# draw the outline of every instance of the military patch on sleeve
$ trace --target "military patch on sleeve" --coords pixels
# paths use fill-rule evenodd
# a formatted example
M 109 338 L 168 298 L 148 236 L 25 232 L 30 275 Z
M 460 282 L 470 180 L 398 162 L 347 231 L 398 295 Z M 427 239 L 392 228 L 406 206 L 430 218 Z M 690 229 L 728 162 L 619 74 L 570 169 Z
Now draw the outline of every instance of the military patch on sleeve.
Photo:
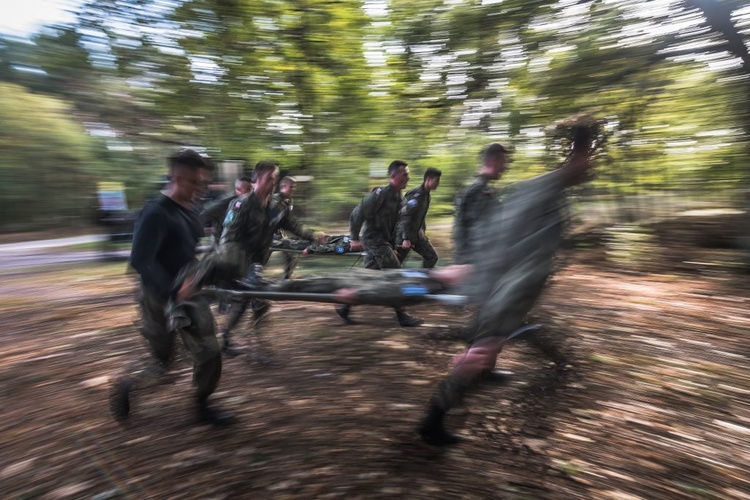
M 223 222 L 223 226 L 227 226 L 231 225 L 234 221 L 236 217 L 236 208 L 235 208 L 229 211 L 228 211 Z M 236 206 L 236 207 L 239 205 L 239 201 Z
M 418 201 L 415 199 L 411 199 L 407 201 L 407 206 L 411 208 L 415 206 L 416 206 Z

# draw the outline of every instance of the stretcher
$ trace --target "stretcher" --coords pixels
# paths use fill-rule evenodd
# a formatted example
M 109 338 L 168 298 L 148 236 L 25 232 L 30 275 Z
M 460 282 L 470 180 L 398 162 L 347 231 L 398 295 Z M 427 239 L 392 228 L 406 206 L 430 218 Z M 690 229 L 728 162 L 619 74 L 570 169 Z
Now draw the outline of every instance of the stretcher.
M 418 286 L 405 286 L 400 288 L 400 294 L 388 294 L 376 295 L 368 294 L 356 300 L 356 304 L 372 305 L 393 307 L 415 305 L 427 302 L 435 302 L 450 306 L 463 306 L 469 304 L 469 297 L 464 295 L 441 293 L 431 293 L 426 288 Z M 296 301 L 330 303 L 345 303 L 336 293 L 316 292 L 292 292 L 286 291 L 234 289 L 216 288 L 212 291 L 219 297 L 226 300 L 243 301 L 255 299 L 261 299 L 277 301 Z M 238 282 L 238 287 L 245 286 Z
M 282 301 L 303 301 L 333 303 L 351 303 L 397 307 L 428 302 L 437 302 L 448 305 L 460 306 L 469 303 L 469 297 L 452 293 L 435 277 L 426 270 L 409 269 L 377 270 L 358 269 L 344 272 L 335 272 L 319 275 L 313 274 L 293 279 L 268 280 L 258 274 L 250 273 L 245 279 L 214 283 L 213 292 L 222 300 L 243 301 L 262 299 Z M 336 293 L 343 290 L 353 291 L 357 297 L 349 295 L 345 298 Z
M 415 285 L 405 285 L 407 286 L 392 287 L 391 292 L 398 292 L 378 295 L 368 294 L 356 303 L 361 304 L 393 307 L 422 304 L 428 302 L 437 303 L 447 306 L 461 307 L 469 304 L 469 297 L 464 295 L 431 292 L 428 288 Z M 219 297 L 225 300 L 244 301 L 255 299 L 262 299 L 276 301 L 295 301 L 329 303 L 343 303 L 340 297 L 334 293 L 320 292 L 297 292 L 250 289 L 223 289 L 217 288 L 212 291 Z M 535 331 L 542 327 L 538 324 L 520 325 L 502 340 L 503 344 L 525 333 Z M 237 282 L 239 288 L 248 286 L 242 282 Z

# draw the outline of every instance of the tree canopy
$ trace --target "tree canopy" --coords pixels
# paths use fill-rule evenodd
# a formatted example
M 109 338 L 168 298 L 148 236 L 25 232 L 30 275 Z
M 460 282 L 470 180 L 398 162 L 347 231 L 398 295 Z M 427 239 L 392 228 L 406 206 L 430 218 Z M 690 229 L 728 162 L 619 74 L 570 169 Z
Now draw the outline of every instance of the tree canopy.
M 28 40 L 0 39 L 0 78 L 31 100 L 68 103 L 67 120 L 77 123 L 44 144 L 59 143 L 92 179 L 114 177 L 127 182 L 137 204 L 145 197 L 149 179 L 157 179 L 170 148 L 199 146 L 216 159 L 244 159 L 250 165 L 263 158 L 276 158 L 286 170 L 315 176 L 316 216 L 342 219 L 392 159 L 406 159 L 418 177 L 428 165 L 444 169 L 444 186 L 435 194 L 437 211 L 448 212 L 455 190 L 476 168 L 478 150 L 489 141 L 500 140 L 515 147 L 511 180 L 531 175 L 551 166 L 560 155 L 549 135 L 550 125 L 575 113 L 590 113 L 606 119 L 606 142 L 596 187 L 600 192 L 673 191 L 724 193 L 746 187 L 750 108 L 749 6 L 734 0 L 635 1 L 535 0 L 365 0 L 361 2 L 254 0 L 91 0 L 80 7 L 75 25 L 48 27 Z M 40 169 L 37 157 L 21 147 L 1 159 L 4 172 L 12 172 L 21 163 Z M 28 131 L 22 143 L 40 141 L 39 133 L 48 125 L 27 112 L 13 132 Z M 67 135 L 85 129 L 93 149 L 84 154 Z M 13 173 L 15 183 L 31 182 L 31 177 Z M 0 140 L 21 143 L 10 135 Z

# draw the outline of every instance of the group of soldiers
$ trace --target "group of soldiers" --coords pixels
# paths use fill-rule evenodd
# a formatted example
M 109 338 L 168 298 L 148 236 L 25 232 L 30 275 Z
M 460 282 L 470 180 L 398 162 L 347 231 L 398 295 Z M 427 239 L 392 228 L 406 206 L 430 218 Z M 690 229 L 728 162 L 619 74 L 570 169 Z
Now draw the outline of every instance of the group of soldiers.
M 388 168 L 389 183 L 368 193 L 353 210 L 350 219 L 350 250 L 365 251 L 365 271 L 341 276 L 269 282 L 261 276 L 262 267 L 268 260 L 274 235 L 281 228 L 307 240 L 324 241 L 326 234 L 307 228 L 292 215 L 290 190 L 273 193 L 280 172 L 276 163 L 259 161 L 251 177 L 239 180 L 237 193 L 205 208 L 200 217 L 193 204 L 210 175 L 210 164 L 192 150 L 183 151 L 169 158 L 170 181 L 160 196 L 145 207 L 136 228 L 130 262 L 141 278 L 142 333 L 149 345 L 153 360 L 147 367 L 130 367 L 115 379 L 110 394 L 110 407 L 116 419 L 123 420 L 129 415 L 132 391 L 153 375 L 167 370 L 177 334 L 193 357 L 197 421 L 219 427 L 234 423 L 235 417 L 210 405 L 207 401 L 219 382 L 223 354 L 233 356 L 229 333 L 249 304 L 258 318 L 268 309 L 268 302 L 257 299 L 234 304 L 221 341 L 217 336 L 211 306 L 218 296 L 210 290 L 234 288 L 241 282 L 249 289 L 296 290 L 331 293 L 338 305 L 335 312 L 349 324 L 355 303 L 391 305 L 401 326 L 414 327 L 423 322 L 401 309 L 409 300 L 385 301 L 381 298 L 417 289 L 433 292 L 456 290 L 471 298 L 477 312 L 465 332 L 468 348 L 455 358 L 449 374 L 439 383 L 417 432 L 426 443 L 442 446 L 460 441 L 444 428 L 444 417 L 478 381 L 506 378 L 507 374 L 493 369 L 507 338 L 523 327 L 524 318 L 544 286 L 562 230 L 565 188 L 584 181 L 590 168 L 590 147 L 578 144 L 560 168 L 512 187 L 501 203 L 497 192 L 490 184 L 507 170 L 509 152 L 500 143 L 492 143 L 481 152 L 481 169 L 472 184 L 457 196 L 454 229 L 455 265 L 434 269 L 438 256 L 425 233 L 425 216 L 430 206 L 430 193 L 439 186 L 441 171 L 427 168 L 421 185 L 401 196 L 410 178 L 407 162 L 393 161 Z M 220 231 L 214 251 L 199 261 L 195 249 L 202 232 L 203 223 L 211 221 Z M 422 255 L 424 271 L 399 269 L 410 249 Z

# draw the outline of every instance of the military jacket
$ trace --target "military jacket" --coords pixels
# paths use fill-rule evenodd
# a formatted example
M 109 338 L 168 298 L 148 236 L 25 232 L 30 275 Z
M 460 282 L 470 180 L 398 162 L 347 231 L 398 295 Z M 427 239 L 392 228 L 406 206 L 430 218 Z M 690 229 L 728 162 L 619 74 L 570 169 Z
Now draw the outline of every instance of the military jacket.
M 566 178 L 564 172 L 557 170 L 513 185 L 502 204 L 485 216 L 481 222 L 480 236 L 474 247 L 477 253 L 472 260 L 477 263 L 464 293 L 473 297 L 480 306 L 476 320 L 475 338 L 489 335 L 506 336 L 521 326 L 524 317 L 537 299 L 554 267 L 554 255 L 561 239 L 566 218 L 566 204 L 565 200 Z
M 292 198 L 284 198 L 281 193 L 274 193 L 269 202 L 269 209 L 272 220 L 276 225 L 278 230 L 286 230 L 301 238 L 309 240 L 314 239 L 313 231 L 300 222 L 298 218 L 292 213 L 293 209 Z
M 251 191 L 233 200 L 224 216 L 223 229 L 219 245 L 219 252 L 234 260 L 241 259 L 236 263 L 243 261 L 245 266 L 252 262 L 262 263 L 265 255 L 270 247 L 273 240 L 273 235 L 277 228 L 277 224 L 269 207 L 264 207 L 260 199 L 255 192 Z
M 466 263 L 467 257 L 471 251 L 472 241 L 479 235 L 475 235 L 475 228 L 484 215 L 490 212 L 499 205 L 498 191 L 488 185 L 488 179 L 483 176 L 477 176 L 473 182 L 456 197 L 455 204 L 455 215 L 453 231 L 453 237 L 455 249 L 455 262 L 460 263 Z
M 415 241 L 421 236 L 423 236 L 426 229 L 425 220 L 430 204 L 431 198 L 430 194 L 422 185 L 406 193 L 401 210 L 399 228 L 399 232 L 401 240 L 406 240 Z
M 223 229 L 222 226 L 225 215 L 231 203 L 235 197 L 228 195 L 212 200 L 205 204 L 200 213 L 200 222 L 203 227 L 210 226 L 213 230 L 213 236 L 216 244 L 218 244 Z
M 350 237 L 354 240 L 360 240 L 359 234 L 364 224 L 364 229 L 361 239 L 365 246 L 375 246 L 385 243 L 392 245 L 397 228 L 402 201 L 402 195 L 389 183 L 383 187 L 376 188 L 364 197 L 360 203 L 354 210 L 350 219 Z

